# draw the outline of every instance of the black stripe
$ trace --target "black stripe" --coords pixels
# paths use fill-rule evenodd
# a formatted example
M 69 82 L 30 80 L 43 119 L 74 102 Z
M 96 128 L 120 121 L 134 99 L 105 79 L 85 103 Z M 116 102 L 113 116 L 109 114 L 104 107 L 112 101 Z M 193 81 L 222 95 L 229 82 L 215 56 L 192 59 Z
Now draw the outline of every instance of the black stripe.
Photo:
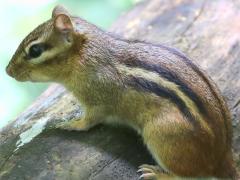
M 148 71 L 155 72 L 161 75 L 161 76 L 169 81 L 174 83 L 178 85 L 181 91 L 193 101 L 196 105 L 199 110 L 203 115 L 207 115 L 207 112 L 202 101 L 201 100 L 198 96 L 186 83 L 179 79 L 179 77 L 173 72 L 160 66 L 161 65 L 146 63 L 146 62 L 135 59 L 131 59 L 123 61 L 124 64 L 129 67 L 136 67 L 144 69 Z
M 127 79 L 127 82 L 125 82 L 128 86 L 132 87 L 136 90 L 138 91 L 142 91 L 152 93 L 158 96 L 165 98 L 169 100 L 173 103 L 177 105 L 178 108 L 185 117 L 193 123 L 197 123 L 196 122 L 194 117 L 187 107 L 185 103 L 180 97 L 175 94 L 175 92 L 156 83 L 151 81 L 149 81 L 143 78 L 131 76 L 130 75 Z
M 202 101 L 198 96 L 187 84 L 180 80 L 176 74 L 156 64 L 150 64 L 140 60 L 134 58 L 130 58 L 121 62 L 123 63 L 130 67 L 137 67 L 145 69 L 149 71 L 153 71 L 156 72 L 169 81 L 173 82 L 178 85 L 184 94 L 190 98 L 196 105 L 200 112 L 204 115 L 208 116 L 207 110 L 206 110 Z M 188 58 L 181 52 L 177 49 L 160 44 L 157 44 L 144 41 L 136 40 L 130 40 L 122 39 L 121 37 L 114 35 L 115 39 L 127 42 L 127 43 L 132 44 L 140 43 L 140 44 L 158 47 L 167 51 L 168 51 L 176 56 L 180 58 L 187 64 L 197 73 L 202 77 L 204 75 L 199 73 L 200 71 L 198 67 Z M 211 86 L 210 89 L 212 89 Z M 219 99 L 218 96 L 217 99 Z M 205 79 L 207 78 L 202 78 Z

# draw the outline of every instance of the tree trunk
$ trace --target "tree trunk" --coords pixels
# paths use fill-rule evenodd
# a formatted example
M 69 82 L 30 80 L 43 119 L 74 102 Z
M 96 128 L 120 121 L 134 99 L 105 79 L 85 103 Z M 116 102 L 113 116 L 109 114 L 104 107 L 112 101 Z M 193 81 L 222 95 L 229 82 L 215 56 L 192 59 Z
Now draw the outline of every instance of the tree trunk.
M 138 179 L 138 175 L 136 172 L 138 166 L 145 163 L 155 163 L 142 143 L 141 138 L 136 135 L 134 131 L 123 127 L 114 127 L 102 125 L 94 128 L 87 132 L 70 132 L 53 128 L 56 123 L 64 120 L 68 120 L 82 115 L 81 106 L 77 103 L 75 98 L 60 85 L 51 85 L 31 106 L 14 121 L 0 131 L 0 180 L 27 179 L 32 179 L 36 180 L 40 179 L 49 180 L 55 179 L 62 180 L 85 180 L 89 179 L 96 180 L 120 180 Z M 149 0 L 136 5 L 131 11 L 124 15 L 114 24 L 110 30 L 127 38 L 132 39 L 138 39 L 150 42 L 166 44 L 177 48 L 183 51 L 204 69 L 218 85 L 221 91 L 225 97 L 232 113 L 234 134 L 233 139 L 233 147 L 236 163 L 239 164 L 240 144 L 240 128 L 239 124 L 240 116 L 240 23 L 240 0 L 174 0 L 170 1 L 164 0 Z

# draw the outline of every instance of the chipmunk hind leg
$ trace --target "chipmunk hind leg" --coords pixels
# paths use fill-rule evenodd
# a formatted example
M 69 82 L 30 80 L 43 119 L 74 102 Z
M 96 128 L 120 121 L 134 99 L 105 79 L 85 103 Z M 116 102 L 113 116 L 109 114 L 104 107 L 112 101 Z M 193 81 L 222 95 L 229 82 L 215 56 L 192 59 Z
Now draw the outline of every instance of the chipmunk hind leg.
M 144 164 L 140 166 L 139 167 L 139 168 L 137 172 L 141 174 L 139 178 L 139 179 L 148 180 L 154 180 L 165 179 L 172 178 L 170 179 L 174 178 L 174 176 L 164 171 L 161 167 L 157 165 L 152 165 Z
M 165 171 L 159 171 L 158 168 L 151 168 L 151 166 L 148 167 L 144 164 L 142 172 L 146 175 L 142 175 L 143 179 L 156 179 L 169 178 L 173 179 L 175 178 L 179 179 L 180 177 L 184 178 L 189 177 L 189 178 L 196 177 L 211 177 L 213 173 L 212 171 L 213 162 L 210 161 L 211 157 L 211 152 L 207 152 L 194 137 L 189 124 L 184 117 L 174 115 L 170 113 L 164 116 L 160 116 L 161 119 L 156 119 L 149 121 L 145 124 L 143 132 L 143 136 L 144 142 L 158 164 Z

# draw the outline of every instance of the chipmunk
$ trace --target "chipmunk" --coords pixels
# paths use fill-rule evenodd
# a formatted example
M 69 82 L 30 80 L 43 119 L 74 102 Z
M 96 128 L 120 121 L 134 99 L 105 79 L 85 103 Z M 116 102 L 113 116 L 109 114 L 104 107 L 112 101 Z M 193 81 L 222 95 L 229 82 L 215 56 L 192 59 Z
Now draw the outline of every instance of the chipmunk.
M 134 129 L 141 135 L 146 146 L 156 161 L 158 165 L 141 165 L 138 170 L 141 174 L 140 178 L 147 179 L 175 178 L 204 178 L 208 177 L 225 178 L 237 178 L 233 160 L 233 155 L 231 150 L 232 140 L 232 130 L 230 113 L 224 100 L 216 86 L 210 78 L 182 53 L 175 49 L 166 46 L 137 41 L 126 40 L 103 30 L 78 17 L 72 16 L 63 6 L 56 6 L 52 13 L 52 18 L 40 25 L 24 39 L 16 51 L 6 69 L 7 73 L 19 81 L 27 81 L 40 82 L 52 81 L 63 84 L 67 89 L 71 91 L 85 108 L 85 116 L 80 119 L 72 120 L 58 126 L 61 128 L 70 130 L 85 131 L 99 123 L 118 123 L 128 125 Z

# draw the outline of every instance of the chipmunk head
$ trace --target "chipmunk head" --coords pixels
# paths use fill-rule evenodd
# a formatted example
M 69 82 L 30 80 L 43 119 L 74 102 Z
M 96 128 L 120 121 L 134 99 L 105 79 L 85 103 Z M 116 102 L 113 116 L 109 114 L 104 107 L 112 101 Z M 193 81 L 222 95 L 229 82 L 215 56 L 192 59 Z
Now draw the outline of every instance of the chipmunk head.
M 6 69 L 7 73 L 11 76 L 20 81 L 36 81 L 40 82 L 45 81 L 50 81 L 58 79 L 63 72 L 63 64 L 68 65 L 69 55 L 73 49 L 74 39 L 75 33 L 74 29 L 74 25 L 68 12 L 61 6 L 56 6 L 52 13 L 52 18 L 44 23 L 40 25 L 34 30 L 23 40 L 13 56 L 9 64 Z

